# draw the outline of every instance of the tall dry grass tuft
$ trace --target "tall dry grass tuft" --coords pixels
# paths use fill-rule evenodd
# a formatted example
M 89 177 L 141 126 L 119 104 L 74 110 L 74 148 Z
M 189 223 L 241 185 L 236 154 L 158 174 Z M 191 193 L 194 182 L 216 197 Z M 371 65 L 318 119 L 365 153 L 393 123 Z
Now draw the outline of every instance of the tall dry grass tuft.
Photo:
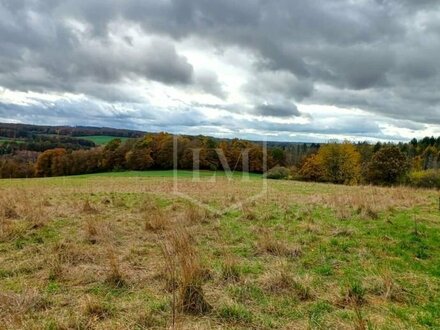
M 44 205 L 44 201 L 43 196 L 36 195 L 32 192 L 26 192 L 19 189 L 15 189 L 6 194 L 0 196 L 0 239 L 3 240 L 13 239 L 29 230 L 41 228 L 46 224 L 49 215 Z
M 240 280 L 241 276 L 241 271 L 237 258 L 231 255 L 227 255 L 224 259 L 223 263 L 222 264 L 222 276 L 223 280 L 236 282 Z
M 97 209 L 91 205 L 90 201 L 88 199 L 86 200 L 85 200 L 82 206 L 82 207 L 81 211 L 86 214 L 95 214 L 99 213 Z
M 102 320 L 106 319 L 112 316 L 113 312 L 111 308 L 106 304 L 94 297 L 90 296 L 86 296 L 82 303 L 82 313 L 91 319 L 91 321 Z M 94 328 L 89 326 L 86 328 Z
M 159 208 L 155 207 L 144 213 L 144 229 L 148 231 L 158 232 L 161 231 L 166 230 L 170 224 L 168 219 L 164 212 Z
M 173 325 L 175 321 L 176 313 L 180 311 L 185 313 L 199 315 L 208 313 L 212 308 L 210 304 L 205 299 L 202 287 L 205 273 L 200 261 L 199 255 L 194 245 L 194 241 L 188 231 L 182 227 L 178 226 L 166 235 L 162 250 L 165 258 L 166 270 L 170 279 L 174 282 L 178 284 L 178 298 L 176 295 L 176 290 L 173 291 Z
M 191 203 L 185 208 L 184 215 L 185 220 L 190 224 L 197 224 L 207 222 L 208 218 L 208 216 L 205 210 L 201 208 L 196 205 Z
M 99 231 L 98 227 L 99 225 L 97 219 L 94 217 L 91 217 L 87 218 L 84 225 L 84 230 L 87 243 L 88 242 L 91 244 L 96 244 L 98 241 Z
M 398 303 L 404 303 L 408 302 L 408 293 L 396 280 L 393 275 L 389 270 L 385 270 L 379 276 L 375 276 L 369 279 L 368 291 L 374 294 L 383 298 L 383 299 Z
M 11 221 L 10 219 L 2 218 L 0 216 L 0 242 L 4 242 L 14 240 L 24 233 L 25 230 L 24 230 L 23 226 L 19 226 L 15 221 Z
M 311 299 L 314 297 L 308 284 L 306 279 L 302 279 L 298 277 L 294 277 L 288 269 L 287 264 L 281 264 L 274 270 L 267 274 L 263 281 L 263 287 L 269 292 L 276 294 L 292 294 L 296 296 L 300 301 L 306 301 Z
M 45 309 L 49 307 L 51 303 L 47 298 L 47 297 L 41 294 L 35 289 L 26 289 L 23 293 L 19 294 L 13 293 L 4 293 L 0 292 L 0 310 L 12 314 L 24 314 L 33 311 L 40 311 Z
M 48 267 L 48 279 L 52 281 L 57 280 L 59 280 L 63 278 L 64 271 L 63 266 L 64 259 L 60 249 L 58 245 L 56 245 L 54 249 L 54 253 L 49 257 L 51 258 L 47 261 Z
M 401 303 L 403 303 L 407 301 L 407 294 L 403 288 L 397 283 L 390 272 L 386 271 L 381 275 L 382 283 L 382 294 L 385 299 L 396 302 Z
M 22 202 L 22 196 L 18 195 L 18 191 L 11 191 L 7 194 L 1 194 L 0 197 L 0 218 L 2 218 L 10 220 L 15 220 L 21 218 L 21 216 L 19 213 L 18 209 L 17 204 L 21 204 L 25 205 Z
M 252 205 L 248 203 L 244 203 L 246 204 L 241 204 L 242 216 L 243 219 L 252 221 L 258 219 L 258 216 L 256 212 L 254 207 L 252 207 Z
M 257 247 L 260 252 L 270 254 L 274 256 L 282 256 L 294 259 L 300 257 L 302 254 L 302 250 L 301 246 L 290 246 L 276 237 L 275 237 L 267 230 L 263 230 L 261 235 L 257 243 Z
M 352 281 L 354 282 L 350 283 L 346 290 L 344 294 L 343 300 L 341 304 L 342 306 L 351 305 L 358 307 L 362 306 L 366 301 L 365 297 L 366 293 L 366 289 L 364 287 L 361 282 L 356 281 Z
M 356 316 L 354 324 L 354 329 L 357 330 L 365 330 L 369 329 L 367 320 L 363 317 L 362 312 L 362 311 L 359 307 L 355 307 L 355 312 Z
M 42 227 L 46 225 L 47 221 L 48 221 L 46 212 L 44 207 L 42 203 L 38 203 L 38 204 L 32 207 L 32 209 L 28 210 L 26 213 L 26 221 L 28 222 L 31 229 L 37 229 Z
M 108 273 L 106 279 L 106 283 L 115 287 L 120 288 L 126 285 L 126 280 L 125 282 L 124 276 L 121 270 L 120 263 L 119 259 L 115 252 L 113 248 L 109 248 L 108 255 L 107 254 L 108 268 Z

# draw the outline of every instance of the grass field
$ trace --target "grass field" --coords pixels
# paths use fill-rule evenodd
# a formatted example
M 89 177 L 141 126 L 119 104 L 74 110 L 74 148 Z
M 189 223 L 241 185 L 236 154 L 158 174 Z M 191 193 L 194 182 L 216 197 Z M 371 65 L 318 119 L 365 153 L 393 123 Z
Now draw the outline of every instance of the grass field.
M 173 193 L 174 185 L 170 172 L 126 172 L 77 177 L 0 181 L 0 328 L 47 329 L 159 329 L 170 328 L 187 329 L 440 329 L 440 219 L 437 191 L 399 188 L 355 187 L 285 181 L 268 181 L 268 193 L 256 200 L 248 199 L 261 191 L 262 179 L 243 182 L 237 177 L 231 181 L 218 175 L 217 181 L 192 182 L 190 172 L 181 172 L 177 183 L 179 191 L 220 212 L 212 213 Z
M 110 172 L 106 172 L 94 174 L 79 175 L 74 177 L 77 178 L 111 177 L 164 177 L 169 178 L 174 176 L 174 170 L 151 170 L 149 171 L 132 171 Z M 213 172 L 211 171 L 202 171 L 198 171 L 198 176 L 204 178 L 221 177 L 225 177 L 226 175 L 224 171 Z M 182 178 L 191 178 L 195 175 L 193 171 L 185 170 L 177 170 L 177 177 Z M 254 179 L 261 178 L 262 174 L 248 173 L 250 179 Z M 243 173 L 239 172 L 235 172 L 232 174 L 235 178 L 239 178 L 243 176 Z
M 121 141 L 125 141 L 129 138 L 123 137 L 105 136 L 83 136 L 79 137 L 79 138 L 92 141 L 93 142 L 97 145 L 104 145 L 114 139 L 120 139 Z
M 24 141 L 22 140 L 12 139 L 1 137 L 0 138 L 0 144 L 4 143 L 13 142 L 20 143 L 24 143 Z

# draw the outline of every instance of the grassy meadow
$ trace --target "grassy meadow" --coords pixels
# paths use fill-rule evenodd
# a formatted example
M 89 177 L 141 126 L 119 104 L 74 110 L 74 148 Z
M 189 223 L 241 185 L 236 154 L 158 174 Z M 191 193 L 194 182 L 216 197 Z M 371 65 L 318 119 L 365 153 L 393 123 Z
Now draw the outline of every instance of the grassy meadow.
M 257 199 L 251 199 L 261 191 L 263 181 L 256 176 L 243 183 L 237 175 L 230 181 L 220 175 L 211 183 L 211 173 L 203 173 L 201 182 L 191 182 L 191 172 L 179 172 L 178 191 L 218 211 L 211 212 L 174 193 L 173 172 L 129 172 L 59 178 L 0 180 L 0 329 L 358 329 L 440 329 L 440 217 L 438 191 L 404 188 L 355 187 L 288 181 L 268 181 L 268 191 Z
M 19 143 L 24 143 L 24 141 L 19 139 L 12 139 L 4 137 L 0 137 L 0 144 L 8 143 L 12 142 Z
M 95 136 L 80 136 L 79 138 L 86 140 L 92 141 L 93 142 L 97 145 L 105 145 L 114 139 L 120 139 L 122 142 L 128 140 L 128 138 L 124 137 L 107 136 L 103 135 L 99 135 Z

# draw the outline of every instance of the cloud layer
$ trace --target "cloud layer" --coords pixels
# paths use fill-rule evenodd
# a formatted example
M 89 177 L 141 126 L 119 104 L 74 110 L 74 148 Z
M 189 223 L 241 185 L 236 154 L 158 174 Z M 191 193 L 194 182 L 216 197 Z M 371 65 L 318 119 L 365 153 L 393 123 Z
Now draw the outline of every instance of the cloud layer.
M 252 137 L 264 134 L 274 139 L 290 139 L 324 140 L 328 138 L 406 139 L 415 136 L 440 133 L 440 5 L 439 1 L 381 0 L 348 0 L 310 1 L 282 0 L 274 2 L 259 0 L 169 0 L 165 1 L 139 0 L 0 0 L 0 119 L 40 123 L 87 124 L 130 127 L 147 130 L 174 130 L 184 133 L 202 131 L 213 134 Z

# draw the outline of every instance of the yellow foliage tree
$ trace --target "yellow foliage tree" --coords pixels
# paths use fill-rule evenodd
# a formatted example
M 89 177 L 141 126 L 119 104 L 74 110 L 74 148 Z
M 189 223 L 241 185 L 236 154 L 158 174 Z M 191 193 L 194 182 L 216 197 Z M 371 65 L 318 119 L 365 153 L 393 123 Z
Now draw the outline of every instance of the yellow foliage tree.
M 361 171 L 361 157 L 354 145 L 348 142 L 341 143 L 343 144 L 332 143 L 322 146 L 319 151 L 317 156 L 324 172 L 324 180 L 336 183 L 352 184 L 356 184 L 360 181 Z
M 304 178 L 317 181 L 326 181 L 336 183 L 351 184 L 355 184 L 359 183 L 361 176 L 361 156 L 354 145 L 348 142 L 345 142 L 341 144 L 335 143 L 331 143 L 321 146 L 317 154 L 310 157 L 306 160 L 300 171 Z

